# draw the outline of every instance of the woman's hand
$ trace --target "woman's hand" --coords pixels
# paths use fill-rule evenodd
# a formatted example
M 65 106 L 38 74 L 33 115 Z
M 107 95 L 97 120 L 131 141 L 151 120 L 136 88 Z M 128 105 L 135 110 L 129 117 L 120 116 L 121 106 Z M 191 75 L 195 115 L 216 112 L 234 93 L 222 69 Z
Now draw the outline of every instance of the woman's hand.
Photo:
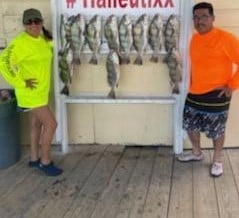
M 35 89 L 38 83 L 35 78 L 33 78 L 25 80 L 26 87 L 31 89 Z

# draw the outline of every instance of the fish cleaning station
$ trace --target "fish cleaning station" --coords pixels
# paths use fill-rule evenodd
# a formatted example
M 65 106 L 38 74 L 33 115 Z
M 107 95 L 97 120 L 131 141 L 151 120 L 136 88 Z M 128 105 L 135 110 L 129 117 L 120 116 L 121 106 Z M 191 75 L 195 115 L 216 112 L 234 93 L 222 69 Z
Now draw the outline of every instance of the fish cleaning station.
M 54 38 L 56 38 L 54 50 L 54 76 L 55 108 L 58 124 L 56 135 L 56 141 L 61 144 L 63 153 L 67 153 L 69 149 L 69 144 L 82 143 L 140 145 L 172 145 L 174 154 L 181 153 L 183 149 L 184 133 L 182 129 L 182 112 L 187 85 L 189 64 L 187 56 L 189 39 L 191 35 L 191 15 L 192 1 L 183 0 L 147 1 L 119 1 L 89 1 L 51 0 L 52 20 Z

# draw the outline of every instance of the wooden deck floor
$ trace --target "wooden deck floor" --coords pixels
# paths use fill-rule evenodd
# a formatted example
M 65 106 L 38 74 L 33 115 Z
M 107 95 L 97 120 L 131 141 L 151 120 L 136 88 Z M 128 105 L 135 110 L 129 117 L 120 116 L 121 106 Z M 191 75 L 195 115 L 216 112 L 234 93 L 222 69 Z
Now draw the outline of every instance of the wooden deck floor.
M 204 150 L 205 156 L 203 162 L 183 163 L 176 161 L 171 148 L 159 147 L 129 147 L 108 145 L 89 145 L 87 146 L 75 146 L 71 148 L 71 152 L 66 155 L 54 154 L 54 161 L 64 168 L 64 174 L 56 178 L 50 178 L 33 169 L 29 169 L 26 164 L 28 157 L 27 153 L 17 164 L 7 169 L 0 171 L 0 218 L 7 218 L 70 218 L 74 217 L 79 218 L 239 218 L 239 149 L 224 149 L 224 175 L 219 178 L 213 178 L 209 176 L 209 168 L 212 155 L 212 150 Z

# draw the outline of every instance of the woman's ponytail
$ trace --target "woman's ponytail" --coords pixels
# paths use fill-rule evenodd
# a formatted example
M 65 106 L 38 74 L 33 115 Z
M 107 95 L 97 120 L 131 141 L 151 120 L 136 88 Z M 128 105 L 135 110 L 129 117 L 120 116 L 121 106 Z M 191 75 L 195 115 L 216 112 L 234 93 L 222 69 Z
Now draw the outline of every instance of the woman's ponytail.
M 43 26 L 42 27 L 42 31 L 44 36 L 46 40 L 52 40 L 53 38 L 53 37 L 50 31 L 48 30 Z

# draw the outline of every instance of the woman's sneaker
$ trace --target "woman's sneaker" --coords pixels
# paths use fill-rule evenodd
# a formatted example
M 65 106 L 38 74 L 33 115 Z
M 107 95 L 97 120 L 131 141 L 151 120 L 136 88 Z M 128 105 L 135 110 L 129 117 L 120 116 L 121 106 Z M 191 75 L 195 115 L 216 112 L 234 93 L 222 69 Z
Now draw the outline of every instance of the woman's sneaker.
M 211 171 L 211 175 L 215 177 L 219 177 L 220 176 L 223 174 L 223 164 L 219 162 L 215 162 L 212 164 Z
M 188 151 L 190 152 L 184 152 L 178 155 L 177 159 L 182 162 L 197 161 L 201 161 L 203 158 L 203 154 L 202 152 L 198 155 L 193 154 L 192 151 Z
M 63 170 L 54 165 L 54 164 L 55 163 L 51 162 L 48 164 L 47 165 L 43 164 L 40 161 L 38 168 L 39 169 L 45 173 L 46 175 L 51 176 L 57 176 L 63 173 Z
M 29 160 L 28 162 L 28 166 L 32 168 L 38 168 L 40 163 L 40 159 L 39 159 L 35 161 L 33 161 Z

